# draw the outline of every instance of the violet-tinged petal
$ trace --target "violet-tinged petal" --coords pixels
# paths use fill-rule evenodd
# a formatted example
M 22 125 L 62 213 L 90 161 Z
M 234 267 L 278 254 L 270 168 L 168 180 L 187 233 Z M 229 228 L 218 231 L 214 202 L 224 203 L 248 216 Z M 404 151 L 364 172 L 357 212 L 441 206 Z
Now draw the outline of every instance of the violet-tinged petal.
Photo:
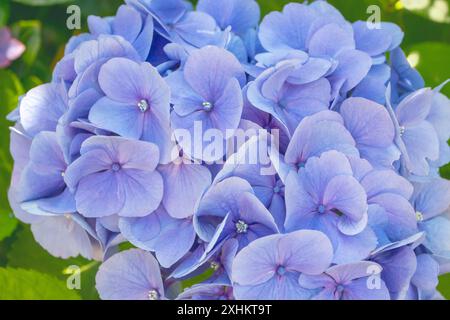
M 84 156 L 78 159 L 71 164 L 65 173 L 64 178 L 66 184 L 71 190 L 75 190 L 79 182 L 83 177 L 100 171 L 107 170 L 111 164 L 111 160 L 108 155 L 104 150 L 93 150 L 84 154 Z
M 258 24 L 260 13 L 259 7 L 256 1 L 252 0 L 246 0 L 242 1 L 236 0 L 200 0 L 197 5 L 197 10 L 208 13 L 210 15 L 214 18 L 221 29 L 225 29 L 229 26 L 231 26 L 233 32 L 239 35 L 243 35 L 248 29 L 255 28 Z
M 389 292 L 383 280 L 380 280 L 380 287 L 372 289 L 368 288 L 367 279 L 357 279 L 359 280 L 352 281 L 352 283 L 348 285 L 346 290 L 344 291 L 342 299 L 347 300 L 390 300 Z
M 180 71 L 176 71 L 168 75 L 165 79 L 169 85 L 171 89 L 171 102 L 173 105 L 174 111 L 180 116 L 186 116 L 190 114 L 195 111 L 202 109 L 203 98 L 197 93 L 193 91 L 187 82 L 184 77 L 184 73 Z
M 193 11 L 185 14 L 179 21 L 168 28 L 170 36 L 175 43 L 180 43 L 188 47 L 201 48 L 210 45 L 216 45 L 222 47 L 227 36 L 228 31 L 221 32 L 217 27 L 216 23 L 213 17 L 203 12 Z
M 429 171 L 429 167 L 428 160 L 437 160 L 439 156 L 439 141 L 435 130 L 429 122 L 425 121 L 422 121 L 413 127 L 406 128 L 402 136 L 402 140 L 405 145 L 410 163 L 408 167 L 411 172 L 418 175 L 427 175 Z
M 155 239 L 159 236 L 163 229 L 171 220 L 164 208 L 160 207 L 152 213 L 144 217 L 132 217 L 134 218 L 125 217 L 119 218 L 119 228 L 121 233 L 134 245 L 145 250 L 151 251 L 155 250 L 154 245 Z
M 155 252 L 156 257 L 161 265 L 166 268 L 170 267 L 184 256 L 191 248 L 195 239 L 195 233 L 191 220 L 183 219 L 175 219 L 169 216 L 164 209 L 161 207 L 148 216 L 140 218 L 120 218 L 119 225 L 121 231 L 128 240 L 133 244 L 143 249 Z
M 90 111 L 89 116 L 90 121 L 100 128 L 106 128 L 124 137 L 135 139 L 141 139 L 144 124 L 144 120 L 140 115 L 140 111 L 135 110 L 136 106 L 132 104 L 126 104 L 113 101 L 107 97 L 103 97 L 93 105 Z
M 406 199 L 410 198 L 413 192 L 413 185 L 404 178 L 398 175 L 395 171 L 391 170 L 373 170 L 364 176 L 361 181 L 361 185 L 365 188 L 369 202 L 372 197 L 385 193 L 391 193 L 399 195 Z
M 304 177 L 303 181 L 306 189 L 317 200 L 321 199 L 327 185 L 332 178 L 339 175 L 352 175 L 352 170 L 349 161 L 345 155 L 336 151 L 328 151 L 323 153 L 320 157 L 312 157 L 305 163 L 304 169 L 300 169 L 300 175 Z
M 208 46 L 201 49 L 194 51 L 187 60 L 184 71 L 185 75 L 185 79 L 191 87 L 207 101 L 214 101 L 222 95 L 231 78 L 235 78 L 242 84 L 245 80 L 245 74 L 238 60 L 232 54 L 225 50 L 214 46 Z M 208 65 L 204 65 L 204 61 L 208 61 Z
M 369 203 L 374 203 L 380 205 L 386 211 L 388 218 L 388 224 L 386 228 L 386 232 L 393 241 L 397 241 L 417 233 L 417 223 L 414 210 L 406 199 L 396 194 L 388 193 L 380 194 L 371 198 Z
M 450 220 L 441 216 L 439 216 L 432 219 L 423 222 L 419 225 L 421 230 L 425 231 L 425 237 L 424 246 L 432 253 L 438 256 L 443 257 L 450 259 Z
M 430 291 L 434 290 L 438 284 L 439 266 L 437 262 L 430 255 L 426 254 L 421 254 L 417 256 L 417 268 L 415 273 L 411 281 L 415 286 L 419 288 L 419 290 Z
M 309 59 L 301 66 L 295 69 L 292 73 L 288 79 L 288 82 L 295 84 L 303 84 L 312 82 L 317 80 L 323 77 L 328 73 L 332 66 L 332 64 L 329 60 L 318 58 L 309 57 Z
M 67 101 L 64 92 L 58 84 L 44 84 L 29 91 L 22 99 L 20 103 L 20 117 L 21 123 L 24 129 L 29 135 L 34 136 L 42 131 L 54 131 L 59 119 L 67 109 Z
M 345 216 L 339 220 L 338 227 L 341 232 L 347 235 L 354 235 L 362 231 L 367 226 L 367 212 L 368 208 L 367 203 L 367 197 L 364 190 L 354 177 L 347 176 L 337 176 L 329 181 L 323 194 L 323 203 L 328 210 L 339 210 L 337 211 Z
M 65 179 L 69 187 L 74 190 L 78 211 L 85 216 L 99 217 L 117 214 L 121 216 L 143 216 L 149 214 L 158 207 L 163 195 L 163 183 L 161 175 L 154 171 L 158 162 L 159 154 L 157 146 L 148 142 L 128 140 L 120 137 L 95 136 L 86 140 L 81 147 L 81 157 L 71 164 L 66 172 Z M 108 199 L 105 205 L 95 200 L 98 198 Z
M 119 177 L 118 184 L 122 186 L 124 194 L 125 201 L 123 206 L 118 213 L 121 216 L 143 216 L 152 212 L 158 208 L 163 196 L 163 180 L 160 174 L 154 171 L 146 171 L 135 169 L 126 169 L 124 166 L 125 173 Z
M 443 213 L 450 207 L 450 181 L 443 179 L 437 178 L 435 179 L 431 179 L 424 183 L 414 183 L 414 192 L 410 200 L 416 211 L 422 215 L 422 219 L 430 219 Z
M 10 186 L 8 190 L 8 197 L 9 203 L 14 214 L 20 221 L 27 223 L 35 222 L 41 219 L 41 217 L 30 214 L 21 208 L 19 196 L 21 175 L 26 166 L 29 161 L 29 149 L 30 149 L 32 140 L 26 135 L 22 131 L 20 124 L 16 124 L 14 128 L 10 128 L 10 152 L 14 160 L 14 165 L 13 167 Z
M 118 213 L 123 208 L 124 202 L 124 191 L 119 186 L 118 177 L 112 172 L 106 171 L 104 172 L 92 174 L 81 180 L 78 186 L 78 189 L 75 195 L 76 205 L 78 210 L 83 216 L 90 217 L 98 217 L 110 215 Z M 102 203 L 98 201 L 93 201 L 93 198 L 98 199 L 103 199 Z
M 206 284 L 201 283 L 188 288 L 178 295 L 177 300 L 233 300 L 232 287 L 221 284 L 206 283 Z
M 271 214 L 257 198 L 254 194 L 248 192 L 243 194 L 238 198 L 239 206 L 239 210 L 240 216 L 248 225 L 258 224 L 262 225 L 266 227 L 273 232 L 277 232 L 278 229 Z M 249 229 L 251 230 L 251 225 Z
M 431 108 L 433 97 L 433 91 L 428 88 L 424 88 L 413 93 L 404 98 L 401 103 L 397 106 L 396 111 L 397 118 L 401 126 L 413 126 L 418 124 L 422 121 L 425 120 L 429 113 Z
M 241 178 L 231 177 L 213 186 L 205 193 L 200 202 L 194 216 L 194 226 L 200 238 L 209 242 L 213 235 L 216 226 L 211 225 L 210 218 L 206 219 L 208 216 L 220 219 L 226 216 L 228 212 L 239 212 L 239 207 L 238 200 L 240 195 L 245 192 L 254 193 L 249 183 Z
M 80 255 L 88 259 L 93 259 L 93 248 L 88 233 L 79 225 L 73 219 L 68 213 L 67 215 L 63 215 L 50 217 L 45 217 L 39 221 L 31 224 L 31 230 L 36 241 L 51 254 L 56 257 L 64 259 Z
M 124 58 L 113 58 L 103 65 L 99 74 L 99 82 L 102 89 L 108 97 L 118 102 L 127 103 L 138 103 L 142 99 L 152 98 L 152 94 L 156 94 L 158 98 L 162 96 L 167 87 L 163 82 L 156 70 L 147 63 L 139 64 L 131 60 Z M 158 90 L 162 90 L 159 94 Z M 151 107 L 152 103 L 148 106 Z
M 370 227 L 366 227 L 363 231 L 355 235 L 349 236 L 338 232 L 333 240 L 336 242 L 334 255 L 333 262 L 339 264 L 356 262 L 367 258 L 370 254 L 376 247 L 378 242 L 377 236 Z
M 353 27 L 356 46 L 356 49 L 363 51 L 367 53 L 373 57 L 384 53 L 388 50 L 392 43 L 392 37 L 389 32 L 388 28 L 383 25 L 379 28 L 369 28 L 370 24 L 365 21 L 358 21 L 353 23 Z
M 0 68 L 4 68 L 9 66 L 13 60 L 18 59 L 26 49 L 25 45 L 18 40 L 12 37 L 9 28 L 5 27 L 0 29 Z
M 289 273 L 280 280 L 274 277 L 263 283 L 256 285 L 243 286 L 236 283 L 233 287 L 234 296 L 239 300 L 308 300 L 311 296 L 311 292 L 303 288 L 298 285 L 298 276 L 291 273 Z
M 314 33 L 311 37 L 308 46 L 309 51 L 310 55 L 320 57 L 336 57 L 340 53 L 344 51 L 355 49 L 355 43 L 351 33 L 349 33 L 343 28 L 336 24 L 331 23 L 324 26 Z
M 338 114 L 331 111 L 323 111 L 312 116 L 305 118 L 296 129 L 286 151 L 285 157 L 285 161 L 292 165 L 303 166 L 310 157 L 319 156 L 324 152 L 331 150 L 335 150 L 350 154 L 358 155 L 356 148 L 354 139 L 344 126 L 341 118 Z
M 338 53 L 336 59 L 340 62 L 336 69 L 333 73 L 329 78 L 330 82 L 337 84 L 333 88 L 333 97 L 335 97 L 339 92 L 336 90 L 340 90 L 340 92 L 347 92 L 355 87 L 368 73 L 372 64 L 371 58 L 365 53 L 361 51 L 357 50 L 349 50 Z M 342 85 L 340 87 L 339 84 L 339 83 L 343 81 Z
M 89 30 L 93 35 L 108 34 L 112 34 L 112 30 L 110 22 L 110 20 L 99 17 L 98 16 L 90 15 L 87 20 Z
M 112 22 L 112 32 L 117 35 L 122 36 L 126 40 L 131 43 L 135 41 L 140 32 L 142 28 L 142 22 L 141 16 L 138 11 L 129 6 L 121 5 L 118 10 Z M 151 43 L 151 38 L 147 40 Z M 130 23 L 131 20 L 134 23 Z
M 345 125 L 352 135 L 356 142 L 358 149 L 365 151 L 370 149 L 365 149 L 364 147 L 370 147 L 381 148 L 383 151 L 387 148 L 393 145 L 395 133 L 393 124 L 387 111 L 383 106 L 362 98 L 351 98 L 344 101 L 340 108 L 340 112 L 344 120 Z M 372 156 L 370 153 L 361 152 L 362 157 L 371 160 Z M 393 161 L 399 159 L 396 157 L 391 159 L 387 165 L 391 165 Z M 385 165 L 383 163 L 379 165 Z
M 309 291 L 302 288 L 298 285 L 298 276 L 300 272 L 319 274 L 329 266 L 332 258 L 332 249 L 331 244 L 325 235 L 316 231 L 302 230 L 289 234 L 268 236 L 254 241 L 238 253 L 233 264 L 232 279 L 234 283 L 235 295 L 237 299 L 307 299 L 310 295 Z
M 118 36 L 101 35 L 95 40 L 90 40 L 83 43 L 78 47 L 74 53 L 75 55 L 74 66 L 75 70 L 78 75 L 82 74 L 88 67 L 99 61 L 104 61 L 107 59 L 115 57 L 126 57 L 135 60 L 139 60 L 139 56 L 138 54 L 129 42 Z
M 304 4 L 292 3 L 285 6 L 282 13 L 278 12 L 272 12 L 264 17 L 264 18 L 260 25 L 259 36 L 262 46 L 267 50 L 271 51 L 278 50 L 288 50 L 292 49 L 305 50 L 307 46 L 307 42 L 309 35 L 309 29 L 317 15 L 311 7 Z
M 164 288 L 158 263 L 154 257 L 150 253 L 136 249 L 131 249 L 117 254 L 113 256 L 101 265 L 96 277 L 96 287 L 102 299 L 109 300 L 155 300 L 164 299 Z
M 162 203 L 167 211 L 172 217 L 180 219 L 189 217 L 193 215 L 196 203 L 204 192 L 211 184 L 211 173 L 207 168 L 198 164 L 182 163 L 178 164 L 174 163 L 160 166 L 158 170 L 162 175 L 164 183 L 164 194 Z
M 412 248 L 408 246 L 404 246 L 392 251 L 382 252 L 371 259 L 380 264 L 383 268 L 381 275 L 382 278 L 390 292 L 396 293 L 400 293 L 406 290 L 409 286 L 412 277 L 415 272 L 417 265 L 416 256 Z
M 278 244 L 279 241 L 282 237 L 282 235 L 272 235 L 257 240 L 253 242 L 248 246 L 241 250 L 233 262 L 233 274 L 232 272 L 233 281 L 237 282 L 242 285 L 255 285 L 263 283 L 267 281 L 273 277 L 276 271 L 275 265 L 277 260 Z
M 278 263 L 285 266 L 286 270 L 294 270 L 298 272 L 309 274 L 319 274 L 330 265 L 332 257 L 332 247 L 330 242 L 326 235 L 318 231 L 306 230 L 300 230 L 286 235 L 278 240 Z

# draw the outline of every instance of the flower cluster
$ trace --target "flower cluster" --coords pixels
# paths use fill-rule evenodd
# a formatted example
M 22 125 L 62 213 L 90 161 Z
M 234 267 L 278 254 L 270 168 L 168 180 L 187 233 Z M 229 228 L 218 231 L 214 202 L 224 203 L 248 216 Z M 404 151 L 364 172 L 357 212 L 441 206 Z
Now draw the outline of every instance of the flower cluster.
M 438 275 L 450 271 L 450 182 L 439 177 L 438 168 L 450 161 L 450 102 L 439 90 L 426 88 L 419 73 L 409 66 L 400 46 L 404 34 L 394 23 L 349 22 L 326 1 L 287 4 L 281 12 L 273 12 L 261 19 L 256 0 L 199 0 L 195 10 L 186 0 L 126 0 L 113 18 L 88 18 L 89 32 L 73 37 L 66 46 L 65 55 L 55 68 L 52 81 L 29 91 L 9 118 L 16 123 L 11 130 L 11 150 L 15 163 L 9 198 L 17 218 L 30 224 L 35 239 L 53 255 L 64 258 L 78 255 L 104 261 L 97 274 L 96 286 L 102 299 L 434 299 L 440 296 L 436 289 Z M 210 277 L 182 292 L 180 282 L 203 273 Z M 116 253 L 118 244 L 129 241 L 136 248 Z

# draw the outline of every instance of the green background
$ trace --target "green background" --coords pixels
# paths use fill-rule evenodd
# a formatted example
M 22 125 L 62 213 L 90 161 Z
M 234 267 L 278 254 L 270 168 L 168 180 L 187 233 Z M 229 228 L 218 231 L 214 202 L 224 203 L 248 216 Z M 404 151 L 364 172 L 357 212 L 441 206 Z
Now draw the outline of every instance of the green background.
M 52 67 L 62 56 L 64 45 L 74 33 L 66 28 L 67 6 L 71 4 L 79 4 L 82 14 L 82 29 L 86 30 L 86 16 L 93 14 L 103 16 L 113 15 L 122 1 L 115 0 L 0 0 L 0 27 L 7 25 L 11 27 L 15 36 L 25 44 L 27 49 L 23 56 L 7 69 L 0 69 L 0 299 L 98 299 L 94 286 L 94 279 L 99 263 L 79 258 L 63 260 L 52 257 L 35 242 L 28 226 L 17 221 L 13 216 L 7 200 L 7 189 L 9 184 L 12 162 L 9 152 L 9 124 L 4 117 L 16 107 L 18 97 L 35 86 L 50 80 Z M 408 56 L 411 52 L 416 58 L 417 68 L 424 76 L 427 86 L 433 87 L 438 85 L 450 76 L 450 20 L 448 12 L 449 0 L 331 0 L 330 2 L 340 10 L 349 21 L 365 20 L 370 16 L 366 12 L 369 5 L 378 5 L 381 9 L 381 20 L 395 22 L 405 31 L 405 38 L 402 46 Z M 71 291 L 66 288 L 67 268 L 71 265 L 81 266 L 81 290 Z M 262 10 L 262 16 L 273 10 L 279 10 L 291 0 L 258 0 Z M 450 300 L 450 274 L 440 278 L 439 290 Z M 412 2 L 425 3 L 425 7 L 414 9 L 407 5 Z M 450 179 L 450 165 L 441 170 L 442 176 Z M 450 97 L 450 84 L 443 90 Z M 435 17 L 436 11 L 441 17 Z

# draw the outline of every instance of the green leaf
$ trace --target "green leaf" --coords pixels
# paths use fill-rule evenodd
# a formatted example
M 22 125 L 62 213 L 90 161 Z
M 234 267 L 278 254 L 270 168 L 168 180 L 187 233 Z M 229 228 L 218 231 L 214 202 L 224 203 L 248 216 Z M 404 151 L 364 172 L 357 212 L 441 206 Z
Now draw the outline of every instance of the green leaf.
M 0 296 L 0 300 L 80 300 L 79 295 L 74 291 L 68 289 L 65 282 L 57 279 L 55 277 L 32 270 L 5 268 L 0 268 L 0 287 L 1 285 Z
M 12 160 L 9 151 L 9 128 L 10 123 L 6 120 L 6 116 L 17 106 L 19 96 L 23 94 L 23 88 L 17 76 L 12 72 L 8 70 L 0 70 L 0 146 L 0 241 L 9 236 L 14 230 L 17 225 L 17 221 L 10 217 L 11 210 L 8 205 L 7 192 L 10 182 L 10 177 L 12 169 Z
M 74 0 L 12 0 L 15 2 L 27 5 L 34 6 L 49 6 L 57 4 L 62 4 L 67 3 L 74 2 Z
M 450 180 L 450 163 L 446 165 L 445 166 L 440 168 L 440 173 L 441 177 L 445 178 L 446 179 Z
M 6 115 L 16 107 L 18 102 L 18 97 L 24 93 L 23 88 L 19 79 L 12 71 L 2 69 L 0 72 L 0 81 L 1 85 L 0 88 L 0 116 Z
M 35 61 L 41 46 L 41 30 L 42 32 L 41 22 L 37 20 L 21 20 L 12 25 L 12 31 L 15 37 L 19 39 L 26 46 L 26 50 L 23 55 L 22 59 L 28 66 L 32 66 Z
M 450 274 L 446 274 L 439 277 L 439 281 L 438 290 L 446 299 L 450 299 Z
M 95 288 L 95 276 L 100 263 L 96 261 L 90 261 L 81 257 L 66 259 L 57 258 L 52 256 L 36 242 L 30 230 L 29 226 L 24 225 L 15 233 L 16 239 L 12 244 L 7 255 L 7 263 L 8 267 L 31 269 L 51 275 L 65 282 L 68 276 L 65 271 L 70 266 L 75 265 L 80 267 L 81 271 L 81 289 L 78 293 L 85 299 L 98 299 L 98 294 Z
M 12 235 L 18 224 L 18 220 L 17 220 L 12 213 L 8 214 L 5 212 L 0 212 L 0 241 Z
M 10 3 L 7 1 L 3 1 L 1 2 L 0 3 L 0 27 L 2 27 L 6 25 L 8 21 L 10 14 Z
M 182 288 L 183 290 L 187 288 L 191 287 L 196 284 L 206 281 L 209 278 L 214 274 L 214 270 L 211 268 L 209 268 L 203 273 L 192 278 L 182 281 Z
M 28 89 L 31 89 L 40 85 L 43 84 L 43 81 L 38 77 L 34 75 L 30 75 L 32 76 L 27 77 L 24 79 L 22 79 L 23 83 L 23 86 Z
M 450 57 L 450 45 L 444 43 L 434 42 L 423 42 L 409 47 L 406 51 L 409 56 L 414 56 L 416 61 L 418 62 L 416 67 L 424 78 L 427 86 L 436 87 L 442 83 L 450 77 L 450 66 L 448 63 L 448 57 Z M 450 97 L 450 86 L 448 84 L 441 92 Z

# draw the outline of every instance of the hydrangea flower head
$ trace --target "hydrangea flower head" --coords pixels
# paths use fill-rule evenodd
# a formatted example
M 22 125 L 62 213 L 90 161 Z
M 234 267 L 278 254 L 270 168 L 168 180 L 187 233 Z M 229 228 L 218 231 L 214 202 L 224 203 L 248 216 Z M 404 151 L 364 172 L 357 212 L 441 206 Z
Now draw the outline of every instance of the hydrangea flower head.
M 101 261 L 95 285 L 102 299 L 187 300 L 221 299 L 334 299 L 438 299 L 439 275 L 450 272 L 449 181 L 439 177 L 439 168 L 450 161 L 450 102 L 441 91 L 447 81 L 434 89 L 426 88 L 422 76 L 408 62 L 402 50 L 403 30 L 388 21 L 376 25 L 363 21 L 349 22 L 333 5 L 321 0 L 286 4 L 281 12 L 271 12 L 261 18 L 257 0 L 198 0 L 196 7 L 186 0 L 126 0 L 113 17 L 88 17 L 89 31 L 70 38 L 49 82 L 32 89 L 19 99 L 18 108 L 7 116 L 14 123 L 10 135 L 14 165 L 8 197 L 16 218 L 30 225 L 35 240 L 53 256 L 64 258 L 80 256 Z M 24 48 L 5 29 L 0 29 L 0 68 L 10 63 Z M 122 243 L 136 248 L 122 251 Z

